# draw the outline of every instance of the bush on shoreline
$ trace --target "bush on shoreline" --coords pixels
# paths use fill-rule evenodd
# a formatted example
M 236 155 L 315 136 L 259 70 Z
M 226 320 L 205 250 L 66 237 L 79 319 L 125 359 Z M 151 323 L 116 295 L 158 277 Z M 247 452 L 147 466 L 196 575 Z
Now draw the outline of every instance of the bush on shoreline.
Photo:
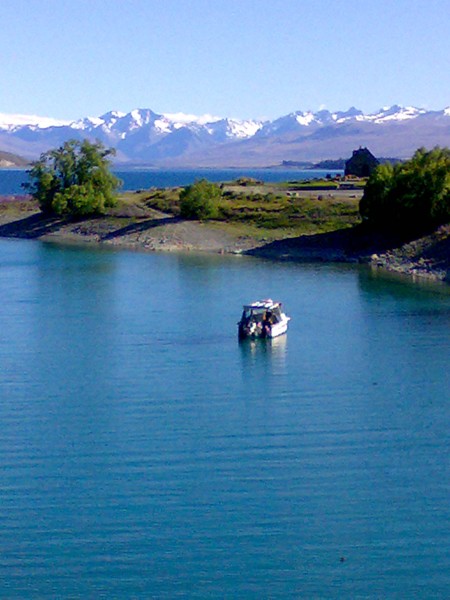
M 180 192 L 180 214 L 183 218 L 204 220 L 216 218 L 218 214 L 218 203 L 222 194 L 219 186 L 204 179 L 197 181 L 193 184 L 186 187 Z
M 87 140 L 82 141 L 70 140 L 58 148 L 42 154 L 39 161 L 34 162 L 32 168 L 28 173 L 32 181 L 24 186 L 34 199 L 38 201 L 41 211 L 47 215 L 58 215 L 76 217 L 105 214 L 107 208 L 114 206 L 116 199 L 115 193 L 121 182 L 110 172 L 108 156 L 115 152 L 111 149 L 106 149 L 100 142 L 92 143 Z
M 450 222 L 450 149 L 437 147 L 428 152 L 423 148 L 418 149 L 411 160 L 396 165 L 386 164 L 379 165 L 368 180 L 360 204 L 360 212 L 363 219 L 378 228 L 410 233 L 420 233 Z

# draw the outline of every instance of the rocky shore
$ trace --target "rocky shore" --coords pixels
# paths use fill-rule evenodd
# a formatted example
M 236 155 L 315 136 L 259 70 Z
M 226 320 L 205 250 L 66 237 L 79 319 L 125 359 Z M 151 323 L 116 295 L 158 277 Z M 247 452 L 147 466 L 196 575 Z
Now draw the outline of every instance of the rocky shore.
M 248 254 L 276 259 L 299 261 L 312 261 L 362 263 L 370 264 L 373 268 L 382 269 L 415 278 L 425 279 L 450 283 L 450 224 L 428 235 L 417 240 L 407 241 L 394 236 L 381 235 L 362 226 L 337 231 L 327 234 L 321 234 L 281 240 L 249 250 Z
M 375 253 L 371 258 L 371 265 L 390 271 L 408 275 L 414 278 L 423 278 L 442 281 L 450 283 L 450 225 L 446 225 L 429 235 L 402 245 L 379 255 Z
M 222 226 L 183 220 L 172 215 L 153 210 L 144 216 L 123 214 L 72 222 L 56 218 L 43 218 L 36 205 L 28 197 L 15 197 L 0 198 L 0 237 L 31 239 L 77 244 L 91 244 L 147 251 L 189 251 L 243 254 L 277 260 L 304 262 L 339 262 L 371 264 L 375 268 L 383 269 L 412 277 L 450 283 L 450 224 L 425 237 L 405 243 L 398 238 L 381 236 L 361 226 L 336 231 L 329 233 L 280 239 L 268 243 L 248 236 L 236 236 Z

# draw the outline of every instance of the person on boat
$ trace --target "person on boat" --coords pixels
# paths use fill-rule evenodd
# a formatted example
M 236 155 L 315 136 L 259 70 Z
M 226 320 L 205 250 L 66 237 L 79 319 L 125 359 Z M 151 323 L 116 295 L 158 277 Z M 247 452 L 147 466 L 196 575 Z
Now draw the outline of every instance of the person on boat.
M 263 335 L 268 338 L 271 332 L 272 320 L 272 315 L 271 311 L 267 311 L 264 315 L 262 325 Z

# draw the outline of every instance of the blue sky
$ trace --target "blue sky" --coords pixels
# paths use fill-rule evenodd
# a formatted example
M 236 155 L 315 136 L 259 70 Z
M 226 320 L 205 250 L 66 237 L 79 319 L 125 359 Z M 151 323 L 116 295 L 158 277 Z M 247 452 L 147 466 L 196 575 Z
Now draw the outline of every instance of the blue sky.
M 434 109 L 450 106 L 450 0 L 228 0 L 0 0 L 2 31 L 0 38 L 0 113 L 32 114 L 70 120 L 88 116 L 98 116 L 110 110 L 130 111 L 134 108 L 152 108 L 155 112 L 205 114 L 243 118 L 275 118 L 296 110 L 345 110 L 353 105 L 367 113 L 395 103 Z

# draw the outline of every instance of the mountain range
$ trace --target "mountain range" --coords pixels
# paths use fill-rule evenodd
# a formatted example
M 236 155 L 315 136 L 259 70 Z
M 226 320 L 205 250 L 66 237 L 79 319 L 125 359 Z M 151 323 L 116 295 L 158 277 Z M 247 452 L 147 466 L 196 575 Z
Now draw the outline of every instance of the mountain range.
M 30 160 L 36 159 L 44 151 L 59 146 L 68 139 L 98 139 L 107 146 L 116 148 L 116 163 L 132 166 L 144 165 L 158 167 L 258 167 L 275 166 L 285 162 L 316 162 L 326 159 L 351 156 L 352 151 L 361 146 L 368 147 L 374 155 L 407 158 L 419 147 L 450 146 L 450 107 L 435 111 L 395 105 L 368 115 L 353 107 L 343 113 L 321 110 L 317 112 L 297 111 L 273 120 L 244 120 L 214 117 L 210 115 L 199 117 L 183 114 L 156 113 L 149 109 L 135 109 L 128 113 L 112 111 L 98 117 L 88 117 L 72 122 L 22 115 L 0 115 L 0 150 L 19 155 Z

